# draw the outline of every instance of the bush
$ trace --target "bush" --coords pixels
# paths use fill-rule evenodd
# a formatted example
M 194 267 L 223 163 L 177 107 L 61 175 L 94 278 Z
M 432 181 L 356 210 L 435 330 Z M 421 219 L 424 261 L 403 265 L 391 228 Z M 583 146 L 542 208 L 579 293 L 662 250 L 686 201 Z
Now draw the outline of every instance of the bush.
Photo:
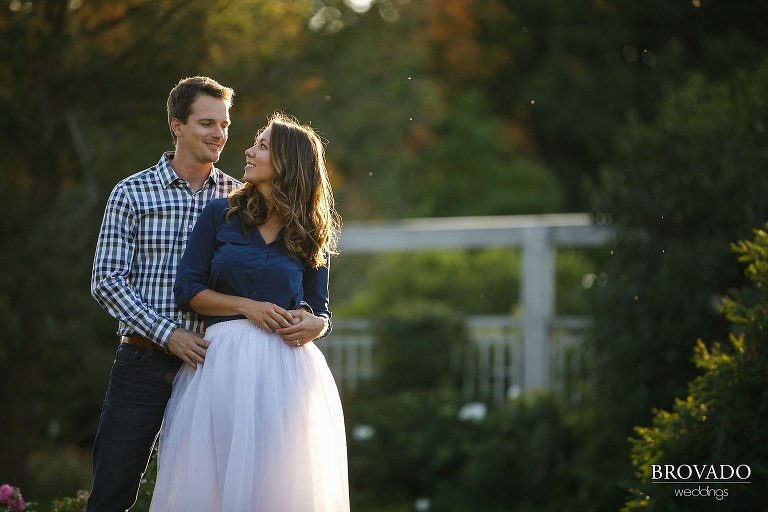
M 594 211 L 611 212 L 617 238 L 603 272 L 608 276 L 607 285 L 594 293 L 594 336 L 588 340 L 596 392 L 592 405 L 596 415 L 591 435 L 584 440 L 582 459 L 592 458 L 591 470 L 603 473 L 593 476 L 587 492 L 598 496 L 599 510 L 617 509 L 625 501 L 624 486 L 605 486 L 606 481 L 619 482 L 633 478 L 628 441 L 634 426 L 650 423 L 654 408 L 671 408 L 675 398 L 686 393 L 686 385 L 699 374 L 690 357 L 697 339 L 727 339 L 729 325 L 716 306 L 729 289 L 744 285 L 744 278 L 730 262 L 729 243 L 748 237 L 764 222 L 768 204 L 767 146 L 768 106 L 764 92 L 768 83 L 768 61 L 753 71 L 736 73 L 729 79 L 717 83 L 697 75 L 666 99 L 658 117 L 650 123 L 632 118 L 617 137 L 617 161 L 603 172 L 601 183 L 595 192 Z
M 768 470 L 768 391 L 763 380 L 768 368 L 768 231 L 756 230 L 754 241 L 743 241 L 731 247 L 740 255 L 739 260 L 747 264 L 746 274 L 752 286 L 732 291 L 721 307 L 733 327 L 727 351 L 719 342 L 709 348 L 699 339 L 693 360 L 703 373 L 689 384 L 686 399 L 677 399 L 671 412 L 659 411 L 654 415 L 651 427 L 638 427 L 633 442 L 632 459 L 637 471 L 638 482 L 632 488 L 633 498 L 626 503 L 625 511 L 693 511 L 716 506 L 718 511 L 737 511 L 764 510 Z M 720 465 L 748 465 L 751 471 L 750 484 L 731 485 L 715 484 L 711 486 L 727 493 L 721 500 L 712 496 L 685 499 L 675 495 L 674 490 L 693 486 L 653 485 L 665 473 L 654 473 L 654 465 L 666 465 L 676 467 L 683 464 L 714 465 L 720 474 Z
M 69 497 L 59 500 L 54 500 L 52 505 L 51 512 L 85 512 L 88 498 L 88 492 L 81 490 L 76 495 L 74 498 Z
M 461 314 L 429 304 L 411 302 L 397 314 L 387 315 L 378 321 L 378 376 L 345 400 L 352 508 L 357 511 L 378 512 L 401 510 L 438 510 L 449 512 L 528 510 L 537 512 L 563 510 L 573 507 L 576 481 L 569 473 L 568 462 L 572 454 L 576 430 L 573 419 L 557 398 L 550 394 L 521 397 L 493 409 L 480 402 L 467 403 L 461 395 L 461 372 L 456 360 L 467 342 Z
M 469 512 L 480 510 L 487 512 L 497 511 L 540 512 L 568 510 L 576 510 L 574 480 L 568 475 L 568 464 L 575 434 L 559 401 L 549 393 L 531 397 L 516 399 L 497 409 L 491 410 L 483 421 L 462 425 L 465 432 L 462 467 L 457 469 L 454 480 L 445 483 L 440 487 L 441 494 L 435 501 L 436 509 Z
M 768 84 L 768 63 L 751 73 L 738 73 L 730 80 L 715 84 L 698 75 L 666 102 L 658 120 L 645 124 L 633 119 L 617 139 L 618 157 L 612 169 L 604 171 L 594 208 L 612 213 L 617 240 L 607 267 L 608 285 L 596 294 L 594 351 L 600 396 L 629 435 L 631 426 L 647 421 L 652 407 L 668 407 L 697 373 L 689 358 L 696 339 L 704 337 L 719 338 L 727 334 L 728 325 L 715 306 L 730 288 L 743 285 L 743 278 L 729 262 L 729 242 L 745 238 L 763 223 L 768 204 L 767 144 L 768 106 L 764 92 Z

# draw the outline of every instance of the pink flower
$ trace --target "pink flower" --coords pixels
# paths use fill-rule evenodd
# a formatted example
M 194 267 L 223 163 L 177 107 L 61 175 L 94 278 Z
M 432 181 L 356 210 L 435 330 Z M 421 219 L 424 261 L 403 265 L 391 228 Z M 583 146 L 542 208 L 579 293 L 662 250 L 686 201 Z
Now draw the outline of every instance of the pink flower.
M 26 505 L 18 488 L 6 484 L 1 486 L 0 487 L 0 505 L 4 505 L 1 510 L 11 510 L 19 512 L 25 511 Z
M 6 500 L 13 495 L 14 491 L 14 488 L 7 484 L 3 484 L 5 485 L 0 486 L 0 500 L 4 501 Z

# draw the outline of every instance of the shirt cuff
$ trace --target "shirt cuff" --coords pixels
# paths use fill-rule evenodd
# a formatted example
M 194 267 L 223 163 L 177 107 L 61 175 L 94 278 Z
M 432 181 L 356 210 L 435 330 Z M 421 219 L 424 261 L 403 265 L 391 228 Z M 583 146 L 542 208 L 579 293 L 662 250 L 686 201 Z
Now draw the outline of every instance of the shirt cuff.
M 172 334 L 181 324 L 162 317 L 158 317 L 147 337 L 149 338 L 154 342 L 164 347 L 166 346 Z
M 306 302 L 305 301 L 301 301 L 297 307 L 296 309 L 298 309 L 302 307 L 306 307 L 309 311 L 311 313 L 314 315 L 314 311 L 312 307 Z
M 318 339 L 322 339 L 326 337 L 331 333 L 332 329 L 332 319 L 331 315 L 326 316 L 324 315 L 318 315 L 320 316 L 326 319 L 327 319 L 328 323 L 327 328 L 325 331 Z

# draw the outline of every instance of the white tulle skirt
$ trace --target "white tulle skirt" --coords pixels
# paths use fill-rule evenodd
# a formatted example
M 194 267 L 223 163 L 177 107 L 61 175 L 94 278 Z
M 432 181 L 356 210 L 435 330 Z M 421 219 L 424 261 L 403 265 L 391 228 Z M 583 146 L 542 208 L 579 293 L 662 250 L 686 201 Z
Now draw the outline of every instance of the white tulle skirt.
M 337 387 L 322 353 L 313 343 L 293 348 L 285 344 L 278 335 L 266 333 L 247 320 L 234 320 L 213 325 L 207 330 L 206 339 L 211 342 L 204 364 L 194 369 L 184 364 L 176 377 L 160 435 L 157 478 L 150 511 L 195 512 L 324 512 L 349 511 L 349 502 L 346 443 L 343 413 Z

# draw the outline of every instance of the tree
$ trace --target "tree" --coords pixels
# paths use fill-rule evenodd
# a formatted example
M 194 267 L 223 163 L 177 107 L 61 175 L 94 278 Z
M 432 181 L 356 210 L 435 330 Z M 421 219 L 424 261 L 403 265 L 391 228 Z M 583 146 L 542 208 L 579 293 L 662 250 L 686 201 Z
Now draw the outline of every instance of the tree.
M 668 406 L 696 374 L 689 358 L 696 338 L 725 338 L 729 326 L 717 313 L 715 305 L 729 288 L 740 285 L 742 277 L 727 265 L 729 240 L 739 239 L 763 222 L 768 210 L 768 178 L 765 173 L 767 155 L 765 132 L 768 121 L 768 107 L 762 95 L 768 80 L 767 64 L 752 71 L 737 72 L 732 79 L 714 83 L 698 75 L 665 102 L 659 117 L 650 124 L 634 120 L 619 134 L 616 163 L 602 171 L 602 181 L 595 191 L 595 211 L 611 212 L 617 237 L 607 264 L 608 285 L 595 294 L 595 329 L 589 348 L 594 357 L 596 388 L 594 405 L 598 411 L 596 426 L 603 433 L 592 440 L 606 445 L 596 452 L 614 453 L 612 473 L 628 475 L 628 448 L 624 442 L 632 426 L 647 422 L 651 409 Z
M 768 65 L 764 65 L 752 72 L 737 72 L 732 80 L 713 83 L 698 75 L 668 103 L 657 120 L 647 124 L 634 121 L 619 135 L 617 163 L 603 171 L 602 181 L 595 193 L 597 211 L 611 212 L 617 236 L 608 273 L 611 284 L 603 289 L 606 295 L 599 297 L 596 345 L 600 379 L 606 393 L 635 420 L 644 417 L 650 407 L 669 402 L 693 376 L 689 356 L 693 339 L 726 333 L 727 326 L 713 305 L 726 290 L 740 282 L 739 274 L 727 267 L 728 239 L 742 237 L 761 224 L 768 210 L 768 178 L 765 174 L 768 107 L 761 94 L 768 81 Z M 600 304 L 612 304 L 612 308 L 600 308 Z
M 237 90 L 229 146 L 219 165 L 236 176 L 244 149 L 272 110 L 283 109 L 313 123 L 329 140 L 328 154 L 340 209 L 346 219 L 460 214 L 515 213 L 583 209 L 582 175 L 596 175 L 598 163 L 610 159 L 613 135 L 634 111 L 627 144 L 638 144 L 626 156 L 650 163 L 644 147 L 666 147 L 641 130 L 663 127 L 651 122 L 664 104 L 690 105 L 666 120 L 692 130 L 687 114 L 709 97 L 709 78 L 730 75 L 735 67 L 750 69 L 767 45 L 760 2 L 730 4 L 653 1 L 633 4 L 603 1 L 491 0 L 375 0 L 366 13 L 345 0 L 220 0 L 32 1 L 0 1 L 0 104 L 2 108 L 0 227 L 5 250 L 0 253 L 0 396 L 11 419 L 0 445 L 0 475 L 24 486 L 24 459 L 37 442 L 67 440 L 87 448 L 94 431 L 114 341 L 114 322 L 90 299 L 87 284 L 101 209 L 111 186 L 119 179 L 148 165 L 160 152 L 171 148 L 163 111 L 167 91 L 183 76 L 206 73 Z M 727 328 L 709 309 L 708 294 L 739 278 L 724 276 L 701 295 L 692 263 L 686 260 L 687 281 L 669 269 L 670 283 L 693 284 L 691 311 L 677 305 L 678 296 L 668 290 L 670 310 L 646 308 L 641 314 L 667 322 L 679 312 L 693 334 Z M 738 210 L 725 212 L 716 193 L 695 194 L 719 206 L 713 214 L 722 225 L 703 215 L 702 226 L 682 233 L 709 251 L 734 239 L 732 230 L 706 246 L 705 235 L 741 224 L 735 219 L 751 208 L 761 217 L 763 204 L 755 199 L 762 185 L 759 176 Z M 730 154 L 747 164 L 764 118 L 739 112 L 735 128 L 756 127 L 742 142 L 710 126 L 706 157 L 691 160 L 706 169 Z M 617 305 L 617 317 L 642 334 L 644 326 L 631 322 L 636 304 L 615 287 L 601 307 Z M 629 258 L 617 261 L 610 283 L 626 272 L 649 290 L 665 279 L 655 276 L 652 284 Z M 663 157 L 673 165 L 688 169 L 686 153 L 698 150 L 693 136 Z M 617 193 L 598 208 L 618 212 L 625 202 L 633 208 L 645 199 Z M 657 254 L 638 243 L 621 245 L 620 258 L 632 251 L 661 269 Z M 690 70 L 702 71 L 699 96 L 679 87 Z M 739 191 L 713 177 L 713 188 L 734 195 Z M 640 399 L 653 390 L 653 378 L 646 376 Z M 683 362 L 690 346 L 668 352 Z M 703 325 L 692 327 L 700 308 L 706 310 Z M 619 370 L 636 369 L 618 354 Z M 583 459 L 590 469 L 603 450 Z M 674 253 L 681 262 L 685 247 L 678 241 Z M 613 334 L 608 329 L 600 339 L 609 344 Z M 704 185 L 691 176 L 694 191 Z
M 673 511 L 700 510 L 716 506 L 717 510 L 730 511 L 762 510 L 766 487 L 768 448 L 768 392 L 763 381 L 768 368 L 768 226 L 755 231 L 753 240 L 744 240 L 732 245 L 732 249 L 747 266 L 745 272 L 750 285 L 733 291 L 723 301 L 721 310 L 732 325 L 728 346 L 717 343 L 708 348 L 702 340 L 697 341 L 694 360 L 701 374 L 688 384 L 688 396 L 676 399 L 671 411 L 660 410 L 655 413 L 650 427 L 638 427 L 632 442 L 632 456 L 637 478 L 632 490 L 633 497 L 623 510 Z M 674 491 L 702 485 L 653 485 L 653 481 L 668 481 L 666 464 L 675 468 L 684 465 L 715 466 L 716 473 L 707 472 L 706 487 L 713 489 L 706 496 L 681 499 Z M 723 476 L 722 464 L 737 468 L 743 465 L 748 467 L 750 484 L 732 485 L 715 483 L 713 475 Z M 738 471 L 741 476 L 747 476 L 747 468 L 742 466 Z M 725 480 L 739 480 L 727 475 Z
M 565 211 L 579 211 L 589 206 L 589 190 L 584 188 L 583 176 L 597 177 L 600 165 L 611 160 L 614 135 L 632 113 L 644 122 L 650 121 L 685 82 L 689 73 L 698 72 L 711 79 L 727 78 L 736 68 L 751 68 L 763 58 L 768 39 L 763 22 L 766 8 L 759 2 L 722 3 L 718 2 L 671 2 L 664 0 L 637 2 L 530 0 L 499 0 L 473 3 L 487 14 L 479 17 L 474 37 L 483 54 L 494 55 L 500 50 L 508 57 L 496 60 L 497 66 L 482 86 L 494 109 L 505 121 L 524 127 L 536 150 L 536 155 L 553 171 L 566 195 Z M 462 78 L 449 66 L 437 66 L 455 86 L 462 86 Z
M 90 426 L 98 419 L 98 410 L 91 409 L 104 389 L 93 382 L 104 382 L 113 345 L 101 334 L 113 332 L 89 295 L 90 264 L 101 212 L 104 181 L 114 182 L 115 172 L 124 172 L 125 161 L 118 157 L 130 147 L 134 153 L 138 139 L 120 140 L 117 126 L 130 122 L 140 124 L 149 111 L 158 116 L 161 129 L 164 124 L 164 99 L 183 67 L 194 61 L 193 49 L 204 49 L 204 41 L 196 36 L 206 2 L 133 0 L 129 2 L 67 2 L 45 0 L 37 2 L 3 2 L 0 18 L 0 97 L 3 159 L 0 169 L 5 185 L 0 192 L 0 224 L 6 249 L 0 257 L 3 269 L 0 285 L 0 326 L 3 342 L 0 352 L 0 398 L 4 405 L 4 434 L 0 440 L 0 480 L 27 485 L 27 458 L 38 440 L 54 437 L 64 429 L 75 441 L 88 438 L 72 420 L 88 413 Z M 166 51 L 172 41 L 189 45 L 190 52 L 181 57 Z
M 465 46 L 471 54 L 482 57 L 487 53 L 473 38 L 477 35 L 471 30 L 462 32 L 456 25 L 475 24 L 474 18 L 492 15 L 464 0 L 438 5 L 432 2 L 376 2 L 367 14 L 354 13 L 339 0 L 319 2 L 310 23 L 313 33 L 304 53 L 288 63 L 275 63 L 281 69 L 293 69 L 293 87 L 283 86 L 279 101 L 300 118 L 311 119 L 330 141 L 328 154 L 334 173 L 336 195 L 346 219 L 529 213 L 560 210 L 563 195 L 550 170 L 530 152 L 522 126 L 509 123 L 497 114 L 481 86 L 474 87 L 448 82 L 438 67 L 447 63 L 431 60 L 449 38 L 453 43 L 447 47 Z M 485 80 L 493 73 L 495 59 L 480 63 L 457 56 L 449 64 L 455 72 Z M 452 13 L 444 18 L 436 15 L 443 11 Z M 502 58 L 501 43 L 494 52 Z

